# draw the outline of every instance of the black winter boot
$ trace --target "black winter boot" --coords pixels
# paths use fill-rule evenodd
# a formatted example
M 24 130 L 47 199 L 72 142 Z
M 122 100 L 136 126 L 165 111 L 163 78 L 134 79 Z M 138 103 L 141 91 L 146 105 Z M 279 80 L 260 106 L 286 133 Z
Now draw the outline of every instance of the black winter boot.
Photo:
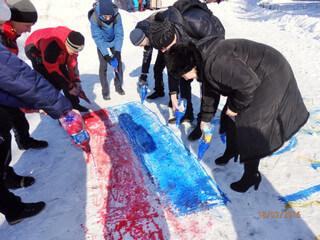
M 35 181 L 36 180 L 32 177 L 28 176 L 20 176 L 16 175 L 18 176 L 13 178 L 7 179 L 5 179 L 5 186 L 9 189 L 14 189 L 25 188 L 31 186 Z
M 23 142 L 25 143 L 20 143 L 18 144 L 18 148 L 21 150 L 27 150 L 31 148 L 34 149 L 42 149 L 47 147 L 48 146 L 48 142 L 41 140 L 37 140 L 33 138 L 31 138 L 26 141 Z
M 215 163 L 222 166 L 227 164 L 231 158 L 234 158 L 235 163 L 236 162 L 238 157 L 239 152 L 238 149 L 236 137 L 236 132 L 235 125 L 234 121 L 227 116 L 225 116 L 224 120 L 226 136 L 226 148 L 224 153 L 223 156 L 220 157 L 215 160 Z
M 13 225 L 18 223 L 24 219 L 34 216 L 40 213 L 44 209 L 46 205 L 45 203 L 41 201 L 42 202 L 30 203 L 24 203 L 25 206 L 20 214 L 14 217 L 8 218 L 6 218 L 6 219 L 10 225 Z
M 5 186 L 9 189 L 14 189 L 25 188 L 31 186 L 35 181 L 35 179 L 33 177 L 29 176 L 23 176 L 17 175 L 14 171 L 12 167 L 8 167 L 6 172 L 4 176 L 4 182 Z
M 165 95 L 164 92 L 155 91 L 155 92 L 148 96 L 147 95 L 147 99 L 155 99 L 159 97 L 163 97 Z
M 220 157 L 215 160 L 215 163 L 218 165 L 223 166 L 227 164 L 231 158 L 234 158 L 234 162 L 236 162 L 238 158 L 238 154 L 233 152 L 230 150 L 226 149 L 226 150 L 223 155 L 223 156 Z
M 200 127 L 200 123 L 198 121 L 197 124 L 195 128 L 193 130 L 188 136 L 188 140 L 193 141 L 200 139 L 201 135 L 202 137 L 202 132 Z
M 180 123 L 187 122 L 193 122 L 194 118 L 191 114 L 190 116 L 185 115 L 181 118 Z M 170 124 L 175 124 L 176 122 L 176 117 L 174 117 L 168 120 L 169 125 Z
M 248 162 L 244 162 L 244 173 L 240 180 L 231 184 L 230 187 L 233 190 L 239 192 L 245 192 L 252 186 L 254 186 L 254 190 L 258 190 L 259 185 L 261 181 L 261 175 L 259 171 L 258 170 L 260 159 L 259 159 Z
M 254 185 L 254 190 L 258 190 L 259 185 L 261 181 L 261 176 L 259 172 L 255 172 L 257 173 L 253 173 L 247 174 L 249 173 L 244 173 L 242 177 L 239 181 L 232 183 L 230 186 L 231 189 L 238 192 L 246 192 L 250 187 Z
M 107 95 L 103 95 L 103 99 L 106 100 L 110 100 L 111 99 L 110 94 L 105 94 Z
M 123 87 L 116 87 L 116 89 L 115 89 L 117 93 L 121 95 L 125 95 L 125 91 L 121 88 Z

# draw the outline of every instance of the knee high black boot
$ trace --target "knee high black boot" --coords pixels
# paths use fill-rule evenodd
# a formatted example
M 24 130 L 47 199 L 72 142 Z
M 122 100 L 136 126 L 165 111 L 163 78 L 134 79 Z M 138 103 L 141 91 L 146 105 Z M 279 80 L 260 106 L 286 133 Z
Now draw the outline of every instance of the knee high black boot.
M 261 176 L 258 170 L 260 159 L 259 159 L 247 162 L 244 163 L 244 173 L 240 180 L 231 184 L 230 187 L 233 190 L 239 192 L 245 192 L 252 186 L 254 186 L 254 190 L 257 190 L 261 181 Z
M 226 128 L 226 148 L 224 153 L 223 156 L 220 157 L 215 160 L 215 162 L 218 166 L 219 165 L 223 166 L 227 164 L 231 158 L 234 158 L 235 163 L 236 162 L 239 154 L 237 145 L 236 136 L 236 132 L 235 125 L 234 121 L 230 118 L 226 116 L 225 120 Z

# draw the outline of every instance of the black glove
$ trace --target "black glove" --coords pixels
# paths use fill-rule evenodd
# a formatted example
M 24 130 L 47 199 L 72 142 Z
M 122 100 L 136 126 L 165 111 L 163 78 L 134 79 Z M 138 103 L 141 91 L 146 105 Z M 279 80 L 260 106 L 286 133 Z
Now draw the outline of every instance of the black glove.
M 145 74 L 141 74 L 139 78 L 139 87 L 142 87 L 144 85 L 148 86 L 147 77 L 147 75 Z
M 115 51 L 114 56 L 115 58 L 120 59 L 121 55 L 121 52 L 117 51 Z
M 115 57 L 112 55 L 112 57 L 108 54 L 104 56 L 104 58 L 110 65 L 111 63 L 111 61 L 114 60 Z
M 108 55 L 104 56 L 104 57 L 109 64 L 116 70 L 118 69 L 118 63 L 117 59 L 114 55 L 108 56 L 110 55 Z

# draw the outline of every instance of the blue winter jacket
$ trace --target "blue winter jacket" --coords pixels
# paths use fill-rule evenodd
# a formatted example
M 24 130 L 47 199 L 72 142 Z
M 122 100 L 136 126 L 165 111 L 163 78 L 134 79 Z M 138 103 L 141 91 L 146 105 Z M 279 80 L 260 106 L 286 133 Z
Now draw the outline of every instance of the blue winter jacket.
M 19 98 L 11 94 L 0 89 L 0 105 L 11 107 L 30 109 L 34 109 L 38 110 L 38 108 L 34 105 L 30 105 Z
M 124 34 L 122 22 L 120 13 L 118 12 L 118 8 L 114 3 L 114 12 L 113 17 L 110 21 L 106 21 L 100 14 L 99 4 L 97 4 L 95 10 L 101 21 L 108 25 L 105 28 L 105 25 L 100 27 L 92 18 L 90 18 L 91 28 L 91 33 L 94 40 L 99 50 L 104 57 L 109 54 L 108 48 L 113 48 L 114 46 L 115 51 L 121 52 L 122 47 L 123 43 Z
M 2 95 L 2 101 L 0 104 L 8 106 L 21 107 L 25 107 L 25 105 L 21 104 L 21 100 L 27 104 L 35 107 L 35 109 L 42 109 L 53 118 L 57 119 L 68 111 L 72 109 L 72 106 L 70 102 L 44 78 L 38 73 L 30 68 L 29 65 L 20 59 L 14 54 L 10 53 L 7 48 L 0 44 L 0 90 L 0 94 L 5 94 L 18 98 L 14 100 L 11 98 L 6 98 Z

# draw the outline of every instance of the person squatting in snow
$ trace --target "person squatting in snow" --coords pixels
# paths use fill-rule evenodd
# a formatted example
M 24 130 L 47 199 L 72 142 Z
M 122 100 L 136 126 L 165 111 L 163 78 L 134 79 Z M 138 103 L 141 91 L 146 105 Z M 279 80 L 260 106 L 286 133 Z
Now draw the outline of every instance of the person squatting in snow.
M 78 54 L 84 47 L 85 40 L 83 35 L 80 33 L 63 26 L 57 26 L 59 27 L 39 29 L 35 31 L 26 39 L 25 46 L 25 52 L 27 57 L 31 60 L 34 71 L 35 70 L 44 76 L 57 90 L 63 90 L 65 96 L 69 99 L 73 106 L 73 108 L 78 110 L 81 112 L 87 112 L 89 109 L 79 104 L 80 101 L 77 95 L 82 89 L 77 62 Z
M 231 189 L 238 192 L 246 192 L 252 185 L 256 191 L 262 179 L 258 168 L 260 159 L 276 151 L 302 127 L 307 121 L 309 114 L 305 106 L 299 90 L 291 67 L 283 55 L 275 49 L 267 45 L 244 39 L 232 39 L 222 40 L 216 37 L 207 37 L 195 43 L 178 43 L 171 47 L 166 57 L 167 67 L 170 73 L 177 78 L 182 77 L 187 80 L 195 78 L 202 83 L 201 125 L 205 122 L 210 122 L 214 116 L 220 99 L 220 95 L 228 97 L 221 115 L 220 124 L 220 133 L 226 132 L 226 148 L 223 156 L 215 160 L 216 165 L 226 165 L 231 158 L 240 156 L 240 162 L 244 162 L 244 173 L 240 180 L 231 184 Z

